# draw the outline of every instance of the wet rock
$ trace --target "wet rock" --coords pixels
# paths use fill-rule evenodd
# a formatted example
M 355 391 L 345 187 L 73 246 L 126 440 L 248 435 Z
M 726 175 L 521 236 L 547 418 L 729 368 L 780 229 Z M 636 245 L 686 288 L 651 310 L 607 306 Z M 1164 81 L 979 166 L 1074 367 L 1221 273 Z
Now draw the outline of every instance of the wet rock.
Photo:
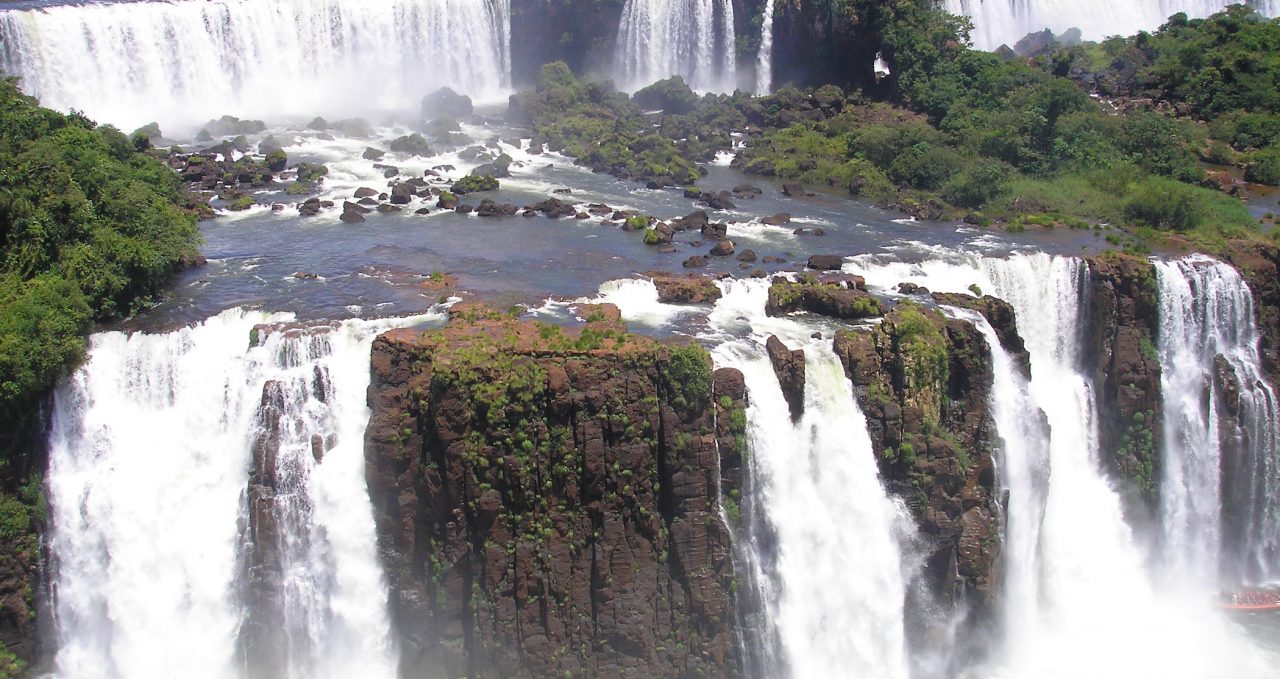
M 790 213 L 778 213 L 774 215 L 759 219 L 762 224 L 773 226 L 778 226 L 789 223 L 791 221 L 791 217 Z
M 721 291 L 712 278 L 702 275 L 677 276 L 669 273 L 651 272 L 649 275 L 658 291 L 659 301 L 663 303 L 676 304 L 704 304 L 713 302 L 721 297 Z
M 795 198 L 804 197 L 811 195 L 806 190 L 802 184 L 796 183 L 784 183 L 782 187 L 782 193 L 787 196 Z
M 717 242 L 711 249 L 709 253 L 711 256 L 722 257 L 726 257 L 734 254 L 735 250 L 735 244 L 731 241 L 726 239 Z
M 700 268 L 706 266 L 707 262 L 707 257 L 699 255 L 688 257 L 681 265 L 685 268 Z
M 702 238 L 707 241 L 718 242 L 727 238 L 727 225 L 723 223 L 707 223 L 702 226 L 700 230 Z
M 807 262 L 807 267 L 811 269 L 827 271 L 837 271 L 841 269 L 843 265 L 843 258 L 837 255 L 812 255 Z
M 373 147 L 366 147 L 361 157 L 366 160 L 373 160 L 375 161 L 380 160 L 385 156 L 385 152 Z
M 803 413 L 804 405 L 805 365 L 805 355 L 803 350 L 789 350 L 783 342 L 772 334 L 766 342 L 766 350 L 768 354 L 793 420 L 798 420 Z
M 444 87 L 425 96 L 421 103 L 420 112 L 423 118 L 428 120 L 443 117 L 459 119 L 469 117 L 473 114 L 474 108 L 470 97 L 459 93 L 448 87 Z
M 736 256 L 736 260 L 742 262 L 756 262 L 757 256 L 754 250 L 748 249 L 741 252 Z
M 401 205 L 408 204 L 416 195 L 412 187 L 404 183 L 398 183 L 391 187 L 390 202 L 396 205 Z
M 517 213 L 519 209 L 516 205 L 510 204 L 500 204 L 488 199 L 484 199 L 477 208 L 476 212 L 479 217 L 492 217 L 513 216 Z
M 717 194 L 703 193 L 699 200 L 713 210 L 723 211 L 736 209 L 736 205 L 731 201 L 729 192 L 721 192 Z

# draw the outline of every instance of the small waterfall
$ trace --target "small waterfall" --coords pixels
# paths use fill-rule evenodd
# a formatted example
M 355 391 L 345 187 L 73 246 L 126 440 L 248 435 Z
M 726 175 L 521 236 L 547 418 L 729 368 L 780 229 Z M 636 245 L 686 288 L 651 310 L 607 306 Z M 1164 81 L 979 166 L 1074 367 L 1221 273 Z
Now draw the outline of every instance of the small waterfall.
M 257 325 L 288 322 L 289 316 L 230 310 L 195 327 L 160 335 L 104 333 L 91 337 L 88 362 L 57 392 L 48 475 L 53 523 L 54 583 L 59 641 L 57 676 L 123 678 L 173 676 L 211 677 L 394 677 L 397 658 L 391 642 L 386 587 L 377 559 L 373 523 L 364 481 L 363 439 L 371 341 L 383 329 L 423 320 L 351 321 L 316 329 L 274 329 L 249 346 Z
M 78 108 L 96 119 L 130 129 L 153 120 L 180 127 L 192 127 L 223 114 L 251 117 L 357 115 L 385 111 L 416 111 L 422 95 L 446 85 L 479 98 L 500 98 L 509 86 L 509 0 L 179 0 L 169 2 L 149 1 L 71 4 L 0 10 L 0 71 L 20 77 L 23 89 L 54 109 Z
M 1052 467 L 1049 459 L 1050 439 L 1047 419 L 1031 395 L 1028 382 L 1017 365 L 1000 343 L 995 331 L 984 317 L 974 312 L 954 309 L 950 313 L 974 324 L 983 335 L 991 352 L 993 373 L 992 412 L 1002 445 L 998 459 L 1002 485 L 1007 497 L 1005 524 L 1005 579 L 1003 603 L 1009 645 L 1014 648 L 1028 642 L 1024 636 L 1033 630 L 1042 598 L 1039 568 L 1041 538 Z
M 1280 473 L 1277 468 L 1277 401 L 1261 367 L 1252 295 L 1236 269 L 1207 258 L 1189 258 L 1157 262 L 1160 306 L 1160 351 L 1165 412 L 1164 475 L 1161 492 L 1166 564 L 1176 575 L 1211 588 L 1217 585 L 1220 573 L 1229 581 L 1262 581 L 1280 578 Z
M 756 94 L 765 95 L 770 94 L 772 87 L 772 60 L 774 9 L 774 0 L 767 0 L 762 18 L 761 38 L 758 55 Z
M 1110 2 L 1106 0 L 944 0 L 943 6 L 948 12 L 970 16 L 974 21 L 973 44 L 980 49 L 992 50 L 1003 44 L 1011 46 L 1029 33 L 1042 31 L 1047 28 L 1058 35 L 1071 28 L 1080 28 L 1085 40 L 1100 40 L 1111 35 L 1131 35 L 1143 30 L 1155 30 L 1173 14 L 1183 12 L 1194 18 L 1206 17 L 1236 2 L 1236 0 L 1130 0 L 1126 2 Z M 1248 3 L 1269 18 L 1280 15 L 1280 0 L 1255 0 Z
M 621 16 L 614 60 L 614 77 L 621 89 L 633 91 L 659 80 L 677 75 L 682 76 L 692 89 L 701 92 L 732 92 L 736 84 L 735 57 L 736 42 L 732 1 L 728 0 L 627 0 Z
M 744 516 L 757 509 L 769 525 L 768 540 L 747 534 L 748 549 L 766 549 L 752 558 L 763 574 L 760 594 L 776 640 L 765 640 L 763 677 L 818 677 L 857 676 L 895 678 L 908 676 L 903 617 L 905 586 L 902 544 L 913 532 L 905 508 L 887 497 L 878 476 L 866 422 L 855 401 L 851 384 L 827 340 L 811 339 L 814 329 L 794 320 L 765 317 L 766 281 L 728 281 L 709 319 L 716 337 L 723 341 L 713 352 L 718 367 L 736 367 L 744 373 L 751 398 L 747 416 L 751 442 L 750 471 L 752 495 L 744 498 Z M 805 414 L 794 424 L 762 342 L 772 334 L 807 353 Z

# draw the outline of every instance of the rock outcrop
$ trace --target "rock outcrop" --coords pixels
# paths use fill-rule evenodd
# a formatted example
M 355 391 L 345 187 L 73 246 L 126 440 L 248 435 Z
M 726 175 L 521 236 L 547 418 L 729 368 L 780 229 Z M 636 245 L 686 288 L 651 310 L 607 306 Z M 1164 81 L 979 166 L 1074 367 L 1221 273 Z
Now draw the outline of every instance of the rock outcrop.
M 924 556 L 920 587 L 913 587 L 907 601 L 912 643 L 928 645 L 938 631 L 930 607 L 967 607 L 973 624 L 966 625 L 966 634 L 976 635 L 989 621 L 999 588 L 1002 542 L 999 518 L 996 472 L 992 452 L 999 443 L 990 411 L 992 373 L 990 352 L 980 332 L 969 322 L 945 319 L 939 312 L 904 302 L 872 329 L 839 331 L 833 344 L 854 385 L 856 397 L 866 417 L 881 476 L 890 492 L 904 500 L 919 528 Z
M 796 421 L 804 413 L 804 391 L 806 375 L 804 350 L 790 350 L 777 336 L 771 335 L 766 342 L 766 349 L 790 412 L 791 418 Z
M 1083 318 L 1082 362 L 1093 382 L 1097 401 L 1099 443 L 1104 465 L 1122 491 L 1126 513 L 1132 522 L 1144 524 L 1154 521 L 1158 507 L 1158 481 L 1160 477 L 1160 450 L 1162 433 L 1161 367 L 1156 347 L 1159 307 L 1156 273 L 1153 264 L 1145 258 L 1111 253 L 1088 259 L 1089 270 Z
M 448 327 L 432 331 L 397 330 L 379 337 L 374 344 L 369 402 L 373 412 L 366 438 L 367 474 L 406 677 L 725 677 L 737 674 L 729 533 L 719 518 L 718 475 L 737 480 L 737 469 L 718 470 L 717 442 L 732 446 L 731 463 L 741 459 L 733 430 L 717 425 L 714 412 L 740 410 L 744 398 L 741 375 L 713 375 L 708 354 L 697 346 L 676 347 L 625 333 L 614 308 L 584 315 L 602 319 L 577 330 L 518 321 L 475 307 L 455 309 Z M 713 394 L 713 385 L 733 393 Z
M 779 277 L 774 279 L 769 290 L 765 313 L 773 317 L 799 311 L 805 311 L 844 320 L 859 320 L 879 316 L 885 311 L 880 302 L 865 291 L 861 279 L 853 276 L 820 280 L 810 275 L 805 275 L 794 281 Z

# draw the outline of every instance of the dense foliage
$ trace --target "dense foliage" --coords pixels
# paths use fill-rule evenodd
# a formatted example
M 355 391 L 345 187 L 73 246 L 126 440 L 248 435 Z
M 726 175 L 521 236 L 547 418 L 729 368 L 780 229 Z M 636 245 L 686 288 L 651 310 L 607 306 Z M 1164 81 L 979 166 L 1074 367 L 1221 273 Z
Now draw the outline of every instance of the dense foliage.
M 1245 7 L 1233 7 L 1204 21 L 1175 16 L 1159 32 L 1020 59 L 968 48 L 969 22 L 920 0 L 868 3 L 857 0 L 831 0 L 835 8 L 879 35 L 892 70 L 886 102 L 854 92 L 841 103 L 828 86 L 807 94 L 787 87 L 760 102 L 765 111 L 801 110 L 814 115 L 768 120 L 738 161 L 749 172 L 823 183 L 930 218 L 968 215 L 982 222 L 1084 224 L 1079 220 L 1192 232 L 1203 238 L 1251 231 L 1253 222 L 1243 203 L 1219 190 L 1224 173 L 1208 174 L 1202 161 L 1240 162 L 1249 180 L 1270 183 L 1280 175 L 1280 153 L 1275 150 L 1280 121 L 1274 116 L 1280 89 L 1280 21 L 1264 21 Z M 1091 86 L 1108 96 L 1143 96 L 1178 104 L 1165 111 L 1150 103 L 1119 111 L 1089 96 Z M 1194 117 L 1212 118 L 1209 125 L 1198 124 Z
M 179 210 L 179 180 L 168 167 L 137 150 L 146 142 L 135 141 L 110 126 L 99 126 L 77 113 L 65 115 L 39 107 L 36 101 L 20 92 L 13 81 L 0 81 L 0 418 L 14 426 L 5 434 L 10 437 L 33 405 L 83 353 L 82 335 L 92 321 L 127 315 L 152 298 L 185 256 L 194 254 L 198 239 L 194 218 Z

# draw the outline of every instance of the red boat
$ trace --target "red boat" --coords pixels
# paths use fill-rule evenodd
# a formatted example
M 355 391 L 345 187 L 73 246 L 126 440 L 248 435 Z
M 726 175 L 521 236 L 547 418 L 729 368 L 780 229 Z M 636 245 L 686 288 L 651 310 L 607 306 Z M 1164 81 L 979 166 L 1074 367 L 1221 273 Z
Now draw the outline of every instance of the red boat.
M 1224 593 L 1224 598 L 1220 605 L 1223 609 L 1243 611 L 1280 611 L 1280 591 L 1258 590 L 1246 590 L 1237 592 Z

